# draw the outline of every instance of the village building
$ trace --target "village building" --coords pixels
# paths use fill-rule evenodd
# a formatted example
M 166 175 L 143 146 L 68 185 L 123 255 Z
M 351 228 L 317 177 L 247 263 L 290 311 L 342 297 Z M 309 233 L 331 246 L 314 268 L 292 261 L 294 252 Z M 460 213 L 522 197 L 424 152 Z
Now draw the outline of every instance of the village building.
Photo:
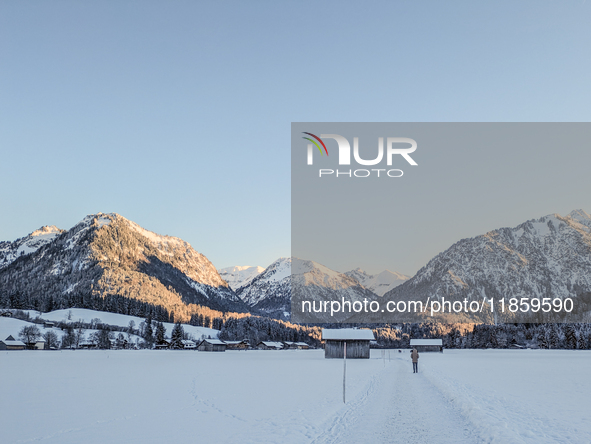
M 224 341 L 227 345 L 227 349 L 230 350 L 247 350 L 250 348 L 250 344 L 247 340 L 243 340 L 241 341 Z
M 55 325 L 55 323 L 49 321 L 45 321 L 43 322 L 43 326 L 45 329 L 49 328 L 53 328 Z
M 306 349 L 306 350 L 310 348 L 308 344 L 303 342 L 297 342 L 285 341 L 283 342 L 285 350 L 286 349 L 295 349 L 299 350 Z
M 163 341 L 156 344 L 155 344 L 154 348 L 157 349 L 169 349 L 170 347 L 170 341 L 166 339 L 163 340 Z
M 260 350 L 280 350 L 284 348 L 282 343 L 280 342 L 266 341 L 262 341 L 257 344 L 257 348 Z
M 443 352 L 443 348 L 442 339 L 410 339 L 410 348 L 416 348 L 418 352 Z
M 33 345 L 33 349 L 39 350 L 43 350 L 45 349 L 46 341 L 42 339 L 38 339 Z
M 98 347 L 98 345 L 94 342 L 86 340 L 79 342 L 78 347 L 81 349 L 97 349 Z
M 205 339 L 199 344 L 198 349 L 199 351 L 216 352 L 225 352 L 227 347 L 226 343 L 224 341 L 217 339 Z
M 2 341 L 0 339 L 0 350 L 24 350 L 26 346 L 25 345 L 22 341 L 15 340 L 13 336 L 9 335 L 6 339 Z
M 183 349 L 192 350 L 196 350 L 197 348 L 197 346 L 195 342 L 191 340 L 182 340 L 183 348 Z
M 367 329 L 346 328 L 344 329 L 322 329 L 322 339 L 324 342 L 325 354 L 325 358 L 343 358 L 346 343 L 346 359 L 369 359 L 370 355 L 370 341 L 376 340 L 371 330 Z

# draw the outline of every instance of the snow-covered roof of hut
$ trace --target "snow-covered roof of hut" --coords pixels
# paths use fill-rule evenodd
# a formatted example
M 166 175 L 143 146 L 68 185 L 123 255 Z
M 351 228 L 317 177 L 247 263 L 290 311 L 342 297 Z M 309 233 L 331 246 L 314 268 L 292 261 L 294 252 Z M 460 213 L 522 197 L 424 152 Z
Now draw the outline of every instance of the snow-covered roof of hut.
M 1 341 L 2 342 L 8 346 L 25 346 L 25 343 L 21 341 L 12 339 L 8 339 Z M 13 337 L 11 336 L 9 336 L 9 338 Z
M 283 344 L 280 342 L 265 341 L 261 341 L 261 343 L 268 347 L 283 348 Z
M 322 339 L 325 340 L 375 340 L 374 334 L 371 330 L 367 329 L 343 328 L 345 329 L 322 329 Z
M 442 346 L 442 339 L 411 339 L 410 341 L 410 345 L 413 346 Z
M 223 345 L 227 344 L 223 341 L 218 339 L 205 339 L 201 342 L 206 342 L 213 345 Z

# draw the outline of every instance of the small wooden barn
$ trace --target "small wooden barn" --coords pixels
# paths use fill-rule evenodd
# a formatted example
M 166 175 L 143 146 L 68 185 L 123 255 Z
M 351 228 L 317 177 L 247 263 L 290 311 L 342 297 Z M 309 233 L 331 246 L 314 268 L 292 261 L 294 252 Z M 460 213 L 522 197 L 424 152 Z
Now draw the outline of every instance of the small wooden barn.
M 198 349 L 199 351 L 218 352 L 225 352 L 227 347 L 225 342 L 218 339 L 205 339 L 199 344 Z
M 325 354 L 325 358 L 344 358 L 344 353 L 345 344 L 346 342 L 347 359 L 369 359 L 370 355 L 370 341 L 376 340 L 373 333 L 370 329 L 343 328 L 345 329 L 322 329 L 322 339 L 324 342 Z
M 248 350 L 250 345 L 248 341 L 247 340 L 244 340 L 240 341 L 224 341 L 227 345 L 227 350 Z
M 410 344 L 411 348 L 416 348 L 418 352 L 442 352 L 443 348 L 442 339 L 411 339 Z
M 280 350 L 284 348 L 283 343 L 279 342 L 267 341 L 261 341 L 256 347 L 260 350 Z
M 183 348 L 184 349 L 193 350 L 197 349 L 197 346 L 195 342 L 191 340 L 182 340 Z
M 5 340 L 1 341 L 0 342 L 0 350 L 24 350 L 26 346 L 23 342 L 14 339 L 13 336 L 8 336 Z
M 286 349 L 294 349 L 301 350 L 306 349 L 306 350 L 310 348 L 309 344 L 305 343 L 306 342 L 301 342 L 283 341 L 284 347 Z
M 170 341 L 165 339 L 160 342 L 156 343 L 154 347 L 156 349 L 169 349 L 170 347 Z

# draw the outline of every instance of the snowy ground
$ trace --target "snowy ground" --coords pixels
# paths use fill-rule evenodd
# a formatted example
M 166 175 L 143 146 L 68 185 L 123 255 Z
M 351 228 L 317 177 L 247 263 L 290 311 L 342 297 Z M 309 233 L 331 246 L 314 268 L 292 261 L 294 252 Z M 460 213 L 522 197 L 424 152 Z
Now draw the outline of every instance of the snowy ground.
M 33 310 L 22 310 L 28 313 L 31 318 L 35 318 L 39 317 L 44 320 L 56 322 L 76 322 L 81 321 L 85 323 L 89 323 L 94 319 L 100 319 L 101 323 L 126 328 L 128 327 L 130 321 L 134 321 L 136 330 L 139 327 L 140 323 L 145 321 L 145 319 L 133 316 L 119 314 L 92 310 L 88 309 L 72 308 L 43 313 Z M 215 338 L 219 335 L 219 330 L 204 327 L 200 327 L 183 324 L 184 332 L 192 335 L 197 340 L 209 337 Z M 9 318 L 4 318 L 0 317 L 0 339 L 5 339 L 8 334 L 12 335 L 17 340 L 19 331 L 12 328 L 12 324 L 8 322 Z M 174 324 L 170 323 L 163 323 L 166 330 L 167 337 L 170 337 Z M 55 329 L 59 336 L 62 334 L 61 330 Z M 24 325 L 30 325 L 29 323 L 20 324 L 20 329 Z M 92 332 L 92 330 L 86 330 L 86 332 Z M 42 334 L 45 331 L 41 329 Z
M 591 381 L 587 374 L 591 364 L 591 353 L 586 351 L 466 350 L 420 355 L 420 374 L 413 374 L 408 352 L 386 351 L 372 350 L 372 360 L 347 360 L 347 404 L 342 403 L 342 360 L 324 360 L 322 351 L 239 351 L 220 353 L 185 351 L 36 351 L 0 352 L 0 379 L 2 386 L 0 409 L 2 443 L 42 442 L 47 443 L 163 442 L 262 443 L 479 443 L 591 443 L 590 399 Z

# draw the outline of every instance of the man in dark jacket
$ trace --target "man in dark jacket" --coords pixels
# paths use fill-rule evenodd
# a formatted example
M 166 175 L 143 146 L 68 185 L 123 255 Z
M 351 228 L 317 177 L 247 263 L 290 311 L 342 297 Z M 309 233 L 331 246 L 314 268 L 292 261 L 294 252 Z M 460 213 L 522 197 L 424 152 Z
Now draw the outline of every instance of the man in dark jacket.
M 418 364 L 419 354 L 416 348 L 413 348 L 411 355 L 413 366 L 413 373 L 418 373 Z

